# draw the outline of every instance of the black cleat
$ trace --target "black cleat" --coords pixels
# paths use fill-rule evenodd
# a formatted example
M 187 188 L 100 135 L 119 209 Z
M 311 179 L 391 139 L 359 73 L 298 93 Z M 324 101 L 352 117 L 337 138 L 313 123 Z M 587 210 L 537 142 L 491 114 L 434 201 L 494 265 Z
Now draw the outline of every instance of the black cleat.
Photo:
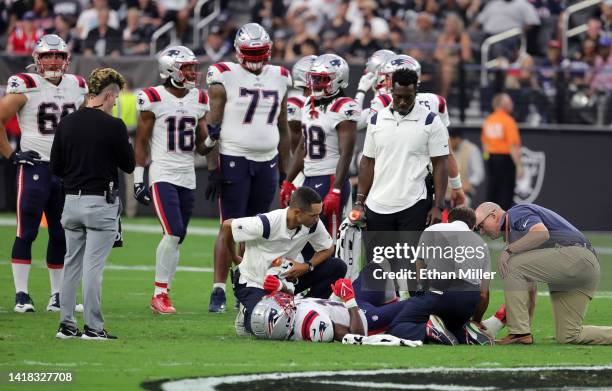
M 113 335 L 108 334 L 106 330 L 104 329 L 100 331 L 94 330 L 85 325 L 84 328 L 83 334 L 82 334 L 81 338 L 87 340 L 113 340 L 118 339 L 118 337 Z
M 82 333 L 80 332 L 78 328 L 73 328 L 73 327 L 62 324 L 61 323 L 56 334 L 56 338 L 63 339 L 67 339 L 80 338 L 82 337 Z
M 35 312 L 34 304 L 31 298 L 28 293 L 21 292 L 16 293 L 14 311 L 20 313 Z
M 209 306 L 209 312 L 216 313 L 222 313 L 226 311 L 226 298 L 225 291 L 221 288 L 214 288 L 211 294 Z

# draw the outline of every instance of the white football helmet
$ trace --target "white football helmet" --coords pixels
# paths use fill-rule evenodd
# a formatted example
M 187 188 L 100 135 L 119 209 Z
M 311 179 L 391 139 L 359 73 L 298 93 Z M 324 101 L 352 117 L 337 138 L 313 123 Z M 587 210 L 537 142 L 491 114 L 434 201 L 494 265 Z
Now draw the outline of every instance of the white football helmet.
M 401 55 L 396 55 L 388 59 L 386 63 L 379 69 L 379 79 L 383 82 L 380 91 L 381 94 L 390 93 L 392 85 L 392 75 L 396 70 L 405 69 L 412 70 L 416 72 L 420 83 L 421 71 L 421 66 L 419 62 L 411 56 L 400 54 Z
M 392 57 L 396 55 L 393 51 L 385 49 L 376 51 L 371 55 L 366 64 L 365 73 L 371 73 L 377 75 L 377 79 L 372 88 L 376 92 L 383 87 L 382 84 L 383 80 L 380 79 L 379 72 L 380 68 Z
M 281 292 L 277 292 L 264 296 L 254 308 L 251 314 L 250 324 L 252 333 L 257 337 L 262 339 L 285 340 L 290 336 L 294 326 L 296 309 L 292 296 Z
M 259 71 L 269 60 L 271 56 L 272 41 L 269 35 L 262 26 L 256 23 L 249 23 L 244 25 L 238 30 L 234 41 L 234 45 L 238 62 L 247 69 L 251 71 Z
M 57 35 L 53 34 L 48 34 L 41 37 L 36 44 L 33 50 L 32 54 L 35 64 L 36 72 L 40 74 L 43 78 L 49 79 L 54 78 L 60 78 L 66 72 L 71 60 L 71 58 L 68 47 L 63 39 Z M 51 53 L 58 53 L 63 55 L 63 59 L 58 60 L 54 58 L 44 58 L 46 54 L 50 54 Z
M 295 326 L 296 330 L 301 331 L 303 339 L 313 342 L 333 342 L 334 338 L 334 331 L 332 319 L 327 314 L 312 310 L 306 316 L 299 320 Z
M 191 89 L 200 84 L 201 73 L 196 71 L 200 62 L 189 48 L 182 46 L 173 46 L 164 50 L 158 58 L 158 67 L 161 79 L 165 79 L 170 78 L 171 82 L 174 87 Z
M 349 84 L 349 67 L 346 61 L 340 56 L 333 54 L 325 54 L 317 57 L 312 65 L 310 71 L 306 73 L 307 87 L 311 90 L 311 94 L 315 99 L 331 97 L 337 94 L 341 88 L 346 88 Z
M 318 57 L 315 55 L 308 55 L 298 60 L 294 65 L 292 69 L 291 75 L 293 80 L 293 88 L 307 88 L 306 74 L 310 69 L 312 65 Z

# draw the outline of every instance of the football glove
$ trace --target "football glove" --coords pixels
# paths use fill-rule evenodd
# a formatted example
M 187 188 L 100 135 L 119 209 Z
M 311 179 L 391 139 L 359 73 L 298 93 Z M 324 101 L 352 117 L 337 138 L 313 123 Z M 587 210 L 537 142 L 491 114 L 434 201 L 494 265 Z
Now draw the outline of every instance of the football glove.
M 266 292 L 274 292 L 279 291 L 281 290 L 283 285 L 279 278 L 277 276 L 271 275 L 267 275 L 264 281 L 264 283 L 263 287 Z
M 222 178 L 221 172 L 217 169 L 209 172 L 208 181 L 207 187 L 205 191 L 205 198 L 210 201 L 215 202 L 218 197 L 220 196 L 221 192 L 221 188 L 224 182 Z
M 213 140 L 218 141 L 220 138 L 221 128 L 221 124 L 211 125 L 213 124 L 207 124 L 208 136 Z
M 144 205 L 149 205 L 151 201 L 151 200 L 148 188 L 144 183 L 134 183 L 134 198 L 140 203 Z
M 41 159 L 39 153 L 35 151 L 15 151 L 10 155 L 10 160 L 15 164 L 25 164 L 33 166 L 35 162 Z
M 339 189 L 332 189 L 325 197 L 323 201 L 323 213 L 326 217 L 331 218 L 335 214 L 338 219 L 340 217 L 341 203 L 341 194 Z
M 369 72 L 362 75 L 360 79 L 358 85 L 358 91 L 361 91 L 366 92 L 370 89 L 371 89 L 376 79 L 376 74 L 374 73 Z
M 296 190 L 296 185 L 295 187 L 292 183 L 285 180 L 282 184 L 281 186 L 280 195 L 280 207 L 282 208 L 286 208 L 289 204 L 291 197 L 292 193 Z
M 334 294 L 335 295 L 341 298 L 347 308 L 357 307 L 357 304 L 355 298 L 354 288 L 350 279 L 342 278 L 336 281 L 331 287 Z

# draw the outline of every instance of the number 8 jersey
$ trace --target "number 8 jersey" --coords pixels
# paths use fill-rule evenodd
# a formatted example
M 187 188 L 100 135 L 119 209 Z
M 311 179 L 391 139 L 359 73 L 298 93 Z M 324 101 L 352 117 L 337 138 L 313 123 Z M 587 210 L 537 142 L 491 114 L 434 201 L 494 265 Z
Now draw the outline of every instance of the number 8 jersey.
M 61 118 L 77 110 L 81 105 L 88 91 L 85 79 L 76 75 L 64 74 L 60 82 L 57 86 L 35 73 L 21 73 L 11 76 L 8 80 L 6 93 L 23 94 L 27 99 L 27 103 L 18 111 L 17 116 L 21 132 L 20 148 L 24 151 L 32 150 L 39 153 L 42 161 L 49 161 L 51 148 L 57 126 Z
M 353 99 L 346 97 L 338 97 L 327 104 L 316 106 L 316 112 L 312 113 L 310 98 L 302 109 L 301 124 L 305 150 L 304 165 L 304 175 L 308 177 L 334 175 L 340 155 L 338 143 L 338 135 L 336 127 L 343 121 L 358 121 L 361 114 L 358 105 Z
M 150 142 L 151 158 L 151 164 L 149 170 L 149 185 L 158 182 L 166 182 L 190 189 L 196 189 L 194 158 L 196 128 L 199 120 L 209 111 L 208 96 L 204 90 L 192 89 L 184 97 L 179 98 L 168 92 L 164 86 L 144 88 L 137 93 L 137 111 L 151 111 L 155 116 L 155 124 Z
M 265 65 L 259 75 L 255 74 L 245 69 L 240 65 L 229 61 L 210 65 L 207 75 L 207 85 L 220 84 L 224 86 L 227 100 L 224 109 L 219 150 L 222 155 L 241 156 L 253 161 L 270 161 L 278 154 L 279 132 L 277 126 L 281 105 L 288 88 L 293 84 L 288 70 L 282 67 L 273 65 Z

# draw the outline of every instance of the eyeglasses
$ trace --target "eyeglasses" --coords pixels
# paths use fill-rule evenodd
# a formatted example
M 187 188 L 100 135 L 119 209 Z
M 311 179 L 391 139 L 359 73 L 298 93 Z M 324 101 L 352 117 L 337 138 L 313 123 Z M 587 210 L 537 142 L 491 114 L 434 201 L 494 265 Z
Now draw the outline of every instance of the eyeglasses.
M 494 215 L 495 212 L 493 211 L 486 216 L 485 217 L 480 223 L 475 226 L 473 230 L 474 232 L 478 232 L 482 229 L 484 224 L 489 217 Z

